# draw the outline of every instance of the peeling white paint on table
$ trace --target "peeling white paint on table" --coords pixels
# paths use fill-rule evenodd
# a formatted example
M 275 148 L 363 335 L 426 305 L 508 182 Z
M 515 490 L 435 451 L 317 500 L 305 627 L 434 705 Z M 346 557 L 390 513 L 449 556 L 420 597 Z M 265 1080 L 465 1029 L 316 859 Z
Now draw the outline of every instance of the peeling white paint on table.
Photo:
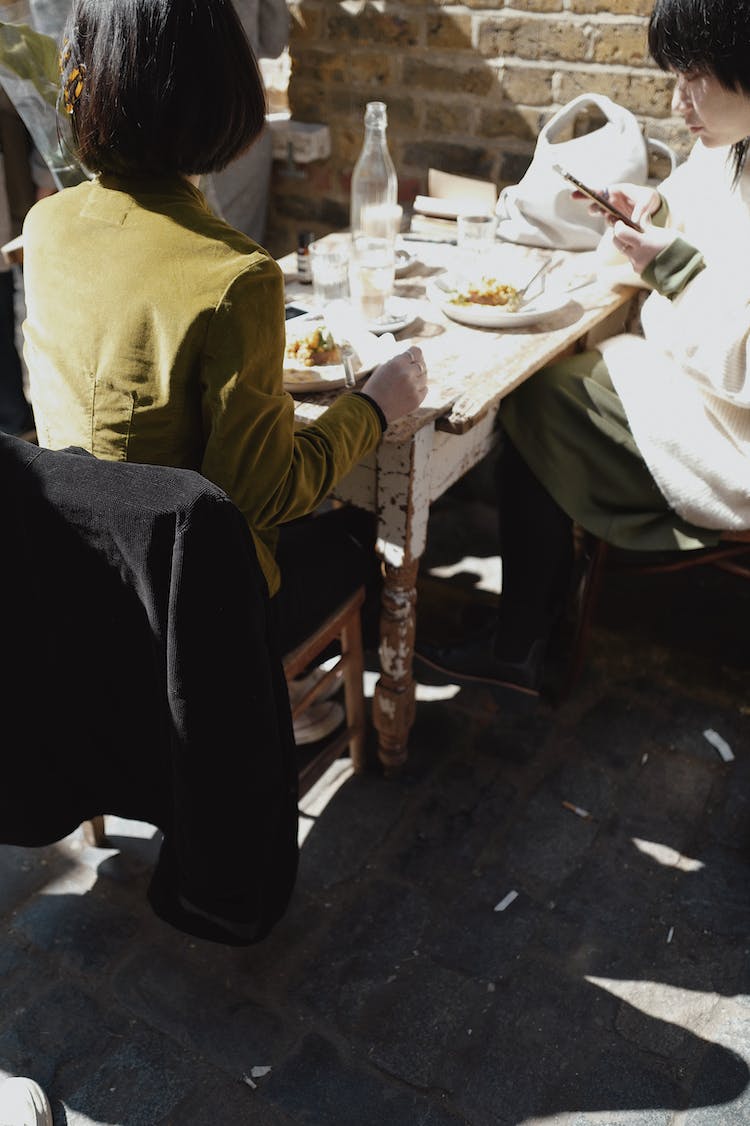
M 373 699 L 373 721 L 378 732 L 380 760 L 387 772 L 399 769 L 406 760 L 415 704 L 412 664 L 416 618 L 416 580 L 420 558 L 425 548 L 430 505 L 497 445 L 496 411 L 502 398 L 545 364 L 621 330 L 628 318 L 635 289 L 624 286 L 612 287 L 592 274 L 594 253 L 559 255 L 567 259 L 553 274 L 558 286 L 567 274 L 571 300 L 566 306 L 537 324 L 503 330 L 468 327 L 450 320 L 428 297 L 430 279 L 456 262 L 457 249 L 447 244 L 409 243 L 418 258 L 405 277 L 396 280 L 396 295 L 414 302 L 415 321 L 396 336 L 406 349 L 413 342 L 422 348 L 428 368 L 429 394 L 419 409 L 389 427 L 378 448 L 337 486 L 334 497 L 375 512 L 378 519 L 378 550 L 384 562 L 385 578 L 381 613 L 380 674 Z M 301 423 L 312 421 L 343 391 L 295 394 L 296 416 Z M 297 282 L 295 254 L 281 259 L 288 299 L 310 301 L 310 287 Z M 546 252 L 513 246 L 510 251 L 527 258 L 529 276 Z M 591 274 L 591 283 L 581 286 L 580 279 Z

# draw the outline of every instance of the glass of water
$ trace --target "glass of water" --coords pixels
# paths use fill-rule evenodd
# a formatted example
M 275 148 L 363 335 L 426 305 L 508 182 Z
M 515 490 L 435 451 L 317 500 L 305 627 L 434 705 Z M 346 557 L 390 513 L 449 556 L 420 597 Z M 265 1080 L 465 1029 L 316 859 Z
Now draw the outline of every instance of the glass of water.
M 497 219 L 494 214 L 481 214 L 468 213 L 457 215 L 457 242 L 462 273 L 467 281 L 478 281 L 489 265 L 488 259 L 494 251 Z
M 497 225 L 497 217 L 493 214 L 467 214 L 458 214 L 457 221 L 457 242 L 459 249 L 466 251 L 481 251 L 490 248 L 494 245 Z
M 349 293 L 349 265 L 351 253 L 351 240 L 346 236 L 329 236 L 323 239 L 314 241 L 308 247 L 310 260 L 313 292 L 316 304 L 323 307 L 335 300 L 346 298 Z
M 353 302 L 367 321 L 374 321 L 385 316 L 387 298 L 393 294 L 395 271 L 395 240 L 389 237 L 382 238 L 366 235 L 354 238 L 349 273 L 350 292 Z

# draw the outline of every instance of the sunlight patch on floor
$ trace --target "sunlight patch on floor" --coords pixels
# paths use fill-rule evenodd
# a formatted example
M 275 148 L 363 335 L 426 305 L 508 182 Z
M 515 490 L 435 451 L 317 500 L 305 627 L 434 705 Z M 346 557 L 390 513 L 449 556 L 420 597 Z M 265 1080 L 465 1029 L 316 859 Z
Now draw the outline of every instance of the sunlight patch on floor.
M 696 1034 L 703 1028 L 720 999 L 718 995 L 647 980 L 618 980 L 586 975 L 585 980 L 619 998 L 629 1005 L 650 1017 L 684 1028 Z
M 502 569 L 500 556 L 478 557 L 467 555 L 457 562 L 449 565 L 431 567 L 429 573 L 439 578 L 451 578 L 458 574 L 470 573 L 478 575 L 478 580 L 475 585 L 476 589 L 493 593 L 499 593 L 501 588 Z
M 452 699 L 460 690 L 460 685 L 450 684 L 440 686 L 424 685 L 415 680 L 415 693 L 417 702 L 434 702 Z M 364 671 L 364 693 L 366 698 L 372 699 L 375 687 L 380 674 L 378 672 Z
M 353 777 L 353 770 L 351 761 L 347 756 L 335 761 L 299 802 L 299 810 L 300 814 L 298 832 L 298 841 L 300 848 L 314 825 L 316 820 L 322 813 L 328 803 L 343 784 Z

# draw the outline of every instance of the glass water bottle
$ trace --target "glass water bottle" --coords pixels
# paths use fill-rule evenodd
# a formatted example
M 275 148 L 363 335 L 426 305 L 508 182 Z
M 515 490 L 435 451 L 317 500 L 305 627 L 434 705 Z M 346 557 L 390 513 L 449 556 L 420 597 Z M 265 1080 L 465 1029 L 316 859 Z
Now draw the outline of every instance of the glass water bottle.
M 377 226 L 388 218 L 389 209 L 394 209 L 397 202 L 398 188 L 396 170 L 388 149 L 386 136 L 387 124 L 387 108 L 384 102 L 369 102 L 366 107 L 364 144 L 352 174 L 351 187 L 350 227 L 354 238 L 362 234 L 380 235 L 380 230 L 373 230 L 373 225 Z
M 363 147 L 352 174 L 350 223 L 352 235 L 352 254 L 349 273 L 350 291 L 354 303 L 368 322 L 382 321 L 386 316 L 386 302 L 393 292 L 395 265 L 395 245 L 400 215 L 397 203 L 398 189 L 396 171 L 387 146 L 386 136 L 387 120 L 386 104 L 380 102 L 367 103 L 365 118 L 365 137 Z

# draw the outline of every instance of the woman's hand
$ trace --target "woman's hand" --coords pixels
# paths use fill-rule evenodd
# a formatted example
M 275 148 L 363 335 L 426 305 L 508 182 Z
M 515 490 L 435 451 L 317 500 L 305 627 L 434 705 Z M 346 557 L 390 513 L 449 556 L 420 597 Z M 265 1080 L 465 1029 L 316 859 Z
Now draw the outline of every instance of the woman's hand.
M 608 187 L 607 198 L 612 204 L 631 218 L 635 222 L 642 225 L 646 221 L 658 210 L 662 202 L 661 197 L 657 191 L 649 186 L 624 183 L 617 183 Z M 617 221 L 608 216 L 611 225 Z
M 404 352 L 398 354 L 376 368 L 361 389 L 379 405 L 389 424 L 418 407 L 425 397 L 427 390 L 427 373 L 422 352 L 418 346 L 412 346 Z
M 648 186 L 625 183 L 617 183 L 603 189 L 599 192 L 614 206 L 628 216 L 635 222 L 641 224 L 657 211 L 661 204 L 661 197 L 656 190 Z M 603 214 L 611 226 L 618 221 L 595 203 L 591 201 L 589 209 L 592 214 Z M 574 198 L 583 199 L 589 199 L 584 193 L 574 190 L 572 194 Z
M 606 212 L 594 202 L 589 209 L 592 213 L 603 214 L 611 227 L 613 245 L 629 259 L 634 270 L 640 276 L 660 251 L 673 242 L 677 232 L 666 228 L 655 227 L 649 220 L 662 203 L 659 193 L 651 187 L 619 182 L 600 192 L 610 203 L 643 227 L 643 233 L 636 231 L 620 220 Z M 577 198 L 588 198 L 579 192 L 573 192 Z
M 641 275 L 661 250 L 670 245 L 678 235 L 674 229 L 657 227 L 645 221 L 642 234 L 621 221 L 615 221 L 613 228 L 612 244 L 628 258 L 635 272 Z

